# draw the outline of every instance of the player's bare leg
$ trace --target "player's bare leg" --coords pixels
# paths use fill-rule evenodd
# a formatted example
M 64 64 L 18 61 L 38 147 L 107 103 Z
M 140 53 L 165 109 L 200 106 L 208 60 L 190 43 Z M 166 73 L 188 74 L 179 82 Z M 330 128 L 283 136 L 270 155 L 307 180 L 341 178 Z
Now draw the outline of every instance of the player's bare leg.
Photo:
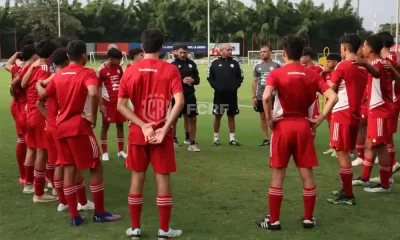
M 26 177 L 23 192 L 25 194 L 29 194 L 34 193 L 34 189 L 33 185 L 34 181 L 34 168 L 36 156 L 36 149 L 28 148 L 27 147 L 27 151 L 24 165 Z
M 236 131 L 235 122 L 235 117 L 233 116 L 227 116 L 228 120 L 228 125 L 230 133 L 230 139 L 229 144 L 233 146 L 240 146 L 240 143 L 236 140 L 235 135 L 235 129 Z
M 57 211 L 60 212 L 67 210 L 68 208 L 67 202 L 65 197 L 63 188 L 64 184 L 64 169 L 62 166 L 58 165 L 56 165 L 54 175 L 54 186 L 57 193 L 59 204 L 57 208 Z
M 262 113 L 260 113 L 260 125 L 263 132 L 264 138 L 263 142 L 258 146 L 265 146 L 270 145 L 269 133 L 269 129 L 267 124 L 265 115 L 262 111 Z
M 315 207 L 317 192 L 314 175 L 313 174 L 313 169 L 311 168 L 299 168 L 299 172 L 303 185 L 303 192 L 304 210 L 303 223 L 303 227 L 307 229 L 310 229 L 314 227 L 316 223 L 316 219 L 313 216 L 313 214 Z
M 24 137 L 22 134 L 18 134 L 17 142 L 16 147 L 16 155 L 19 171 L 19 176 L 20 174 L 19 180 L 19 184 L 24 184 L 25 182 L 25 169 L 24 164 L 26 156 L 27 148 L 25 142 Z
M 219 136 L 219 132 L 221 123 L 222 115 L 215 115 L 213 126 L 214 130 L 214 133 L 213 146 L 218 146 L 220 145 Z
M 189 138 L 190 144 L 188 150 L 194 152 L 198 152 L 202 151 L 198 148 L 198 145 L 196 141 L 197 122 L 197 116 L 191 116 L 183 115 L 185 116 L 183 117 L 188 116 L 186 117 L 189 124 L 188 123 Z
M 84 177 L 81 171 L 77 171 L 75 175 L 75 181 L 76 191 L 78 203 L 77 209 L 80 211 L 94 210 L 94 203 L 90 201 L 87 199 L 85 182 L 84 181 Z
M 352 166 L 359 166 L 363 165 L 364 160 L 365 156 L 365 148 L 366 134 L 366 130 L 367 122 L 364 120 L 363 119 L 360 123 L 359 129 L 356 142 L 356 147 L 358 158 L 353 161 L 352 162 Z
M 190 144 L 190 128 L 191 124 L 190 117 L 185 114 L 183 115 L 184 123 L 185 137 L 184 144 Z
M 140 239 L 141 235 L 140 222 L 142 209 L 143 199 L 143 187 L 145 180 L 146 172 L 138 172 L 132 171 L 131 178 L 131 182 L 128 199 L 128 203 L 131 221 L 131 228 L 128 228 L 125 234 L 133 239 Z
M 103 122 L 101 128 L 101 146 L 103 154 L 102 155 L 102 161 L 109 161 L 109 156 L 107 146 L 107 134 L 111 123 Z
M 36 156 L 34 174 L 34 194 L 33 201 L 34 203 L 38 203 L 53 202 L 58 200 L 58 198 L 52 196 L 47 194 L 45 194 L 45 175 L 47 159 L 47 151 L 44 149 L 37 149 L 36 152 Z
M 390 155 L 390 159 L 392 163 L 392 173 L 395 173 L 400 170 L 400 163 L 397 162 L 396 157 L 396 151 L 394 141 L 394 134 L 392 134 L 391 137 L 391 142 L 387 145 L 389 154 Z
M 126 159 L 127 155 L 124 151 L 124 128 L 123 123 L 116 123 L 118 146 L 118 157 Z

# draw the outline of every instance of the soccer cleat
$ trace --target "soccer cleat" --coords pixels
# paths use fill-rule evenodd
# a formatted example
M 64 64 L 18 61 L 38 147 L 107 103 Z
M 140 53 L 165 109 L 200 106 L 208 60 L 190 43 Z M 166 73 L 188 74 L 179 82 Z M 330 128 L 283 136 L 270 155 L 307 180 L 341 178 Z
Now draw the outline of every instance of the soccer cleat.
M 198 152 L 202 151 L 199 149 L 197 144 L 191 144 L 190 146 L 189 144 L 188 151 L 194 152 Z
M 269 218 L 270 220 L 270 216 L 268 215 L 266 216 L 258 222 L 255 223 L 261 228 L 273 231 L 277 231 L 281 230 L 281 226 L 279 221 L 277 221 L 274 223 L 270 223 Z
M 365 193 L 366 192 L 375 193 L 391 193 L 391 188 L 383 188 L 379 183 L 378 185 L 364 188 Z
M 379 159 L 380 158 L 376 157 L 374 162 L 375 164 L 379 164 Z
M 270 140 L 266 139 L 265 139 L 258 145 L 261 146 L 269 146 L 270 144 Z
M 47 188 L 49 189 L 53 189 L 53 186 L 51 181 L 49 179 L 47 182 Z
M 34 195 L 33 200 L 34 203 L 45 203 L 58 201 L 58 198 L 47 194 L 43 194 L 42 196 L 38 196 Z
M 181 145 L 176 137 L 174 137 L 174 144 L 177 148 L 177 146 L 181 146 Z
M 66 211 L 68 209 L 68 205 L 60 204 L 59 204 L 57 208 L 57 211 L 60 212 Z
M 212 146 L 220 146 L 220 141 L 218 140 L 214 140 Z
M 20 185 L 24 185 L 25 183 L 25 179 L 19 178 L 19 183 Z
M 86 205 L 82 205 L 79 203 L 78 202 L 77 209 L 79 211 L 83 211 L 94 210 L 95 208 L 94 203 L 88 200 Z
M 381 181 L 380 182 L 380 177 L 376 177 L 371 179 L 370 180 L 371 183 L 375 183 L 379 184 Z M 389 181 L 390 184 L 394 184 L 394 179 L 392 178 L 390 178 Z
M 400 170 L 400 163 L 398 162 L 397 162 L 393 165 L 392 169 L 392 173 L 395 173 Z
M 97 223 L 110 222 L 112 222 L 117 221 L 121 219 L 121 216 L 119 215 L 115 215 L 111 213 L 106 212 L 102 214 L 95 213 L 93 217 L 93 221 Z
M 34 193 L 34 185 L 32 184 L 28 185 L 24 185 L 23 194 L 30 194 Z
M 169 228 L 169 231 L 168 232 L 164 232 L 164 231 L 160 229 L 158 232 L 158 240 L 162 240 L 169 239 L 176 237 L 180 237 L 178 236 L 182 235 L 182 231 L 180 230 L 176 230 Z
M 82 216 L 78 216 L 78 217 L 71 218 L 71 226 L 79 226 L 84 223 L 84 218 Z
M 336 151 L 333 151 L 331 155 L 329 156 L 336 157 L 337 157 L 337 155 Z
M 328 149 L 328 150 L 322 153 L 325 155 L 330 155 L 336 150 L 332 149 Z
M 107 153 L 103 153 L 102 156 L 102 161 L 109 161 L 110 159 L 109 158 L 109 154 Z
M 359 158 L 356 159 L 352 161 L 352 166 L 362 166 L 364 161 L 363 159 Z
M 230 142 L 229 140 L 229 145 L 234 146 L 241 146 L 241 144 L 236 140 L 231 140 Z
M 190 143 L 190 139 L 185 139 L 184 142 L 184 144 L 189 145 Z
M 353 197 L 349 197 L 345 196 L 342 190 L 338 191 L 334 191 L 334 192 L 333 191 L 334 195 L 338 198 L 334 199 L 327 199 L 327 202 L 336 205 L 356 205 L 355 199 L 353 195 Z M 336 194 L 334 193 L 335 192 L 336 192 Z
M 306 220 L 302 219 L 303 227 L 303 228 L 307 229 L 311 229 L 315 227 L 316 223 L 316 218 L 314 217 L 313 216 L 311 220 Z
M 53 188 L 52 191 L 52 196 L 57 197 L 58 197 L 58 195 L 57 190 Z
M 127 158 L 127 154 L 123 151 L 120 151 L 117 155 L 118 158 L 122 158 L 126 159 Z
M 344 195 L 344 193 L 343 189 L 342 189 L 338 191 L 336 190 L 332 191 L 332 194 L 336 197 L 338 197 Z
M 370 186 L 370 182 L 369 181 L 365 181 L 361 179 L 361 177 L 358 178 L 353 180 L 352 181 L 352 186 L 361 186 L 368 187 Z
M 141 236 L 141 229 L 137 228 L 133 230 L 131 229 L 133 228 L 129 228 L 126 230 L 126 234 L 129 238 L 130 236 L 132 240 L 139 240 Z

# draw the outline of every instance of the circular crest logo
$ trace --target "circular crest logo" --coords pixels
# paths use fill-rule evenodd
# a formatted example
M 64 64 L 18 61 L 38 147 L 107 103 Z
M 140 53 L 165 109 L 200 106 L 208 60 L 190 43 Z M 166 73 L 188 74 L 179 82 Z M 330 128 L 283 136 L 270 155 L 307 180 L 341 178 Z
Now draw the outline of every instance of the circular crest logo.
M 170 101 L 166 99 L 165 95 L 160 94 L 160 95 L 156 94 L 152 95 L 151 93 L 142 103 L 142 114 L 143 120 L 147 121 L 148 123 L 153 122 L 157 124 L 165 120 L 167 116 L 168 109 L 170 104 Z
M 192 68 L 192 64 L 187 65 L 190 67 L 188 68 Z
M 234 68 L 234 64 L 229 65 L 232 67 L 230 68 Z
M 112 48 L 118 49 L 118 46 L 115 44 L 109 44 L 108 46 L 108 50 L 110 50 Z

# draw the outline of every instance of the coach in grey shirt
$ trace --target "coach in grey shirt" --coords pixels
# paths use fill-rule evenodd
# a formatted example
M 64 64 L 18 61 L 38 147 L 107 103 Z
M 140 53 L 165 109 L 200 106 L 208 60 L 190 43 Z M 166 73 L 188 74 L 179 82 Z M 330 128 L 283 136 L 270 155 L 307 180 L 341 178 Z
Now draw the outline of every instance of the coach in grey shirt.
M 253 73 L 252 89 L 253 95 L 253 102 L 254 110 L 260 114 L 260 123 L 262 130 L 264 134 L 264 139 L 259 146 L 266 146 L 270 144 L 269 136 L 268 132 L 268 128 L 264 112 L 262 100 L 262 96 L 264 91 L 268 74 L 275 69 L 280 67 L 279 64 L 271 60 L 271 48 L 268 44 L 261 47 L 260 54 L 261 61 L 254 66 Z

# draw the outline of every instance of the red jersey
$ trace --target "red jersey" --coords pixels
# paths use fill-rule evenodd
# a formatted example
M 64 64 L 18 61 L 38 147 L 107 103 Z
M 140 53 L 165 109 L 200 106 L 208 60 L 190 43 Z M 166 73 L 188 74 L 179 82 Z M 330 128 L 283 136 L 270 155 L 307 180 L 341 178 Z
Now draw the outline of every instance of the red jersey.
M 92 135 L 93 131 L 89 122 L 82 117 L 82 113 L 84 113 L 87 99 L 87 87 L 91 85 L 98 86 L 99 81 L 94 70 L 82 66 L 77 64 L 71 64 L 68 66 L 56 73 L 52 81 L 46 88 L 46 95 L 53 98 L 55 94 L 58 101 L 58 116 L 56 120 L 57 129 L 59 138 L 87 135 Z
M 326 82 L 331 81 L 332 76 L 332 72 L 324 72 L 322 76 L 324 81 Z
M 177 67 L 164 61 L 156 59 L 145 59 L 128 68 L 121 81 L 121 87 L 119 91 L 119 98 L 129 98 L 134 106 L 134 112 L 140 119 L 146 123 L 156 122 L 155 129 L 162 127 L 167 116 L 168 111 L 173 94 L 182 92 L 181 76 Z M 134 124 L 130 124 L 129 140 L 130 144 L 139 145 L 146 145 L 149 144 L 145 141 L 144 136 L 140 127 Z M 171 138 L 174 137 L 171 130 L 166 136 Z
M 128 63 L 126 69 L 132 66 L 134 64 Z
M 389 77 L 382 64 L 382 59 L 375 59 L 371 64 L 375 67 L 379 68 L 380 72 L 380 78 L 375 78 L 370 74 L 368 74 L 368 86 L 367 84 L 368 92 L 368 96 L 369 108 L 368 117 L 377 118 L 387 118 L 391 117 L 391 105 L 392 101 L 391 94 L 391 83 Z
M 399 73 L 400 73 L 400 69 L 398 69 L 397 62 L 397 54 L 393 52 L 385 58 L 385 60 L 390 61 L 392 65 L 396 68 Z M 396 100 L 399 100 L 400 98 L 400 84 L 398 83 L 394 83 L 393 89 L 394 87 L 394 93 L 396 96 Z
M 47 109 L 47 130 L 50 127 L 54 129 L 56 129 L 56 121 L 58 113 L 58 101 L 56 95 L 52 95 L 48 97 L 46 101 Z M 50 85 L 54 85 L 54 80 L 52 80 L 47 87 L 50 88 L 56 88 L 53 86 L 49 87 Z
M 28 113 L 27 120 L 32 123 L 39 121 L 43 121 L 45 120 L 42 114 L 40 113 L 36 107 L 36 104 L 39 99 L 39 97 L 36 90 L 36 83 L 40 80 L 44 80 L 51 76 L 50 70 L 50 66 L 45 64 L 39 66 L 34 69 L 28 83 L 27 92 L 27 107 Z
M 361 105 L 364 92 L 365 91 L 368 79 L 368 75 L 365 68 L 355 64 L 351 61 L 346 60 L 338 63 L 332 76 L 331 82 L 337 85 L 338 102 L 335 105 L 332 110 L 332 118 L 336 122 L 342 124 L 359 125 L 361 118 Z
M 286 64 L 286 65 L 271 72 L 270 73 L 267 78 L 267 85 L 272 86 L 276 92 L 276 98 L 273 110 L 274 117 L 292 118 L 292 117 L 305 119 L 305 117 L 311 117 L 312 109 L 310 109 L 315 100 L 316 92 L 323 93 L 330 88 L 324 81 L 321 76 L 315 72 L 301 64 L 296 63 Z
M 13 99 L 12 100 L 14 103 L 14 98 L 18 101 L 18 102 L 24 105 L 25 103 L 26 105 L 26 90 L 20 86 L 22 85 L 20 84 L 19 83 L 16 87 L 15 91 L 15 95 Z M 11 81 L 13 81 L 16 76 L 22 71 L 23 67 L 15 64 L 11 69 Z
M 112 103 L 117 103 L 118 97 L 118 93 L 120 85 L 120 81 L 122 77 L 123 73 L 122 67 L 120 66 L 110 67 L 105 63 L 103 63 L 97 71 L 97 75 L 101 85 L 102 85 L 102 92 L 103 100 Z
M 312 70 L 313 71 L 314 71 L 319 74 L 323 71 L 324 71 L 324 68 L 322 66 L 318 65 L 314 64 L 316 65 L 313 65 L 309 67 L 308 68 Z
M 400 85 L 395 83 L 397 82 L 394 80 L 392 75 L 391 72 L 387 71 L 388 77 L 389 75 L 390 89 L 390 93 L 393 105 L 392 103 L 391 105 L 392 109 L 397 110 L 397 106 L 396 102 L 398 101 L 397 98 L 396 89 L 396 85 Z M 395 69 L 397 66 L 397 57 L 395 54 L 391 54 L 386 57 L 383 59 L 390 62 Z

